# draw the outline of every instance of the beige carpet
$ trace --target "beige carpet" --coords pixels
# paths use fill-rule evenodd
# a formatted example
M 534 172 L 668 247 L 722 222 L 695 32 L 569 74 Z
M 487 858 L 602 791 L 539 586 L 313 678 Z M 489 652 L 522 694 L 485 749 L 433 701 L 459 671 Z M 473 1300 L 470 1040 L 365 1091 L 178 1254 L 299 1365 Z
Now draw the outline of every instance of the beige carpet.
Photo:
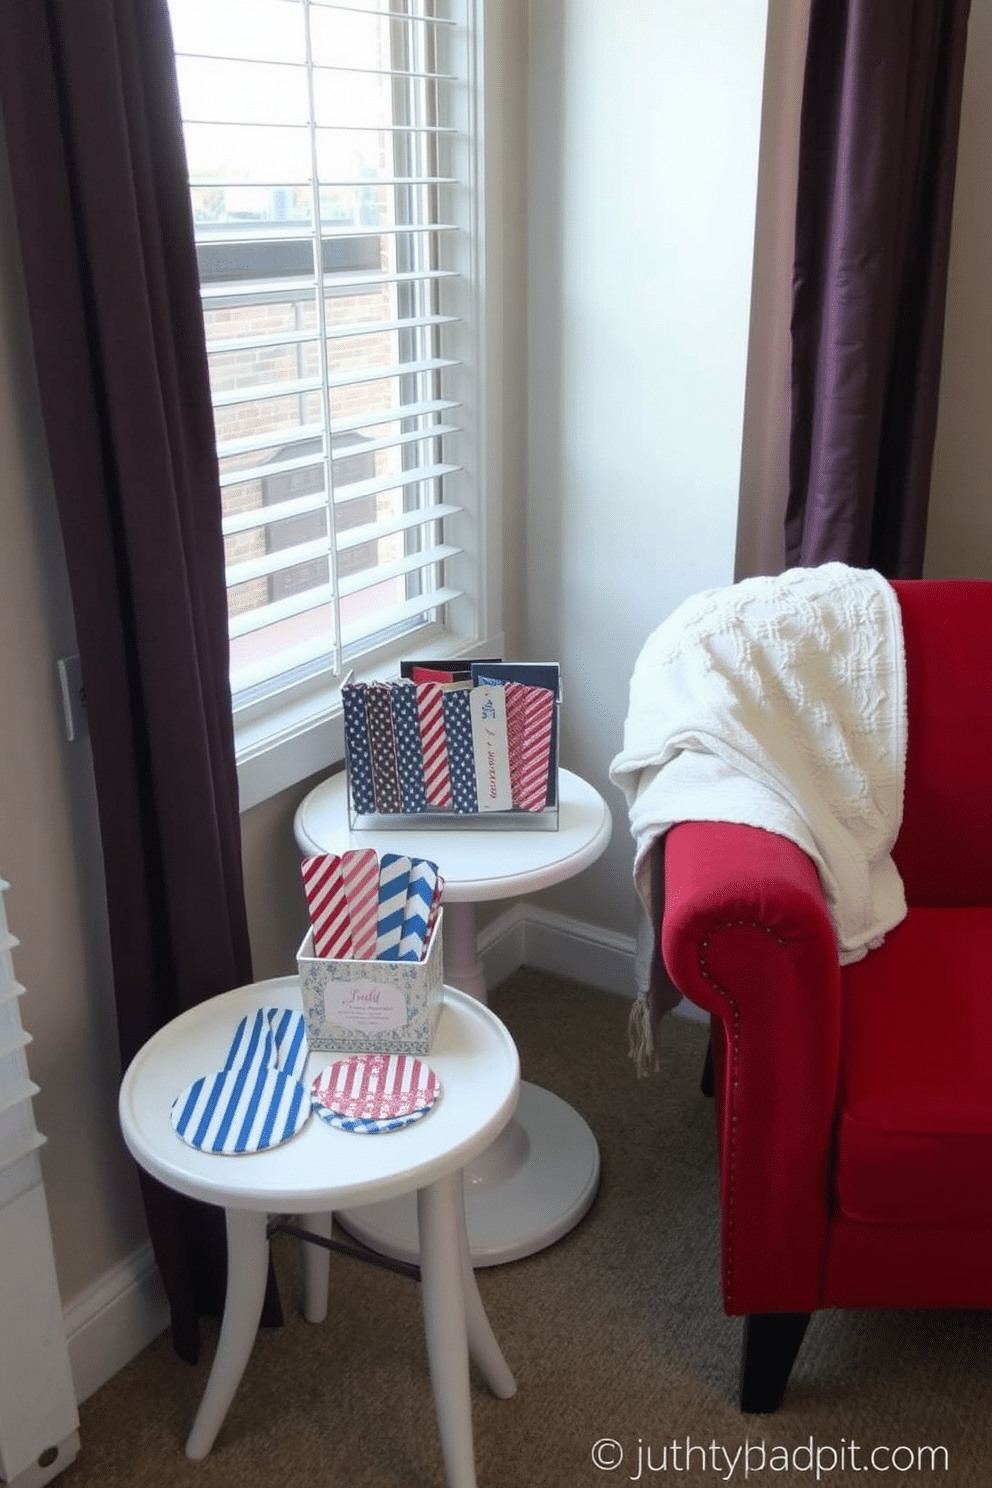
M 723 1317 L 719 1292 L 718 1224 L 712 1104 L 698 1093 L 706 1029 L 683 1020 L 668 1020 L 663 1073 L 638 1082 L 626 1057 L 627 1002 L 614 996 L 524 969 L 491 999 L 518 1042 L 525 1078 L 554 1090 L 582 1112 L 600 1139 L 602 1187 L 591 1213 L 572 1234 L 536 1257 L 479 1272 L 480 1290 L 519 1387 L 513 1400 L 497 1401 L 474 1379 L 473 1406 L 479 1488 L 591 1488 L 595 1485 L 745 1482 L 745 1447 L 751 1485 L 804 1484 L 819 1481 L 833 1486 L 938 1482 L 960 1488 L 992 1484 L 992 1322 L 988 1314 L 822 1314 L 813 1318 L 782 1409 L 772 1417 L 742 1417 L 734 1405 L 741 1322 Z M 331 1316 L 317 1328 L 300 1320 L 297 1246 L 283 1237 L 274 1246 L 288 1324 L 260 1334 L 244 1380 L 213 1451 L 203 1463 L 188 1462 L 182 1447 L 212 1356 L 217 1326 L 205 1323 L 203 1360 L 195 1370 L 177 1360 L 165 1335 L 81 1407 L 81 1455 L 58 1481 L 67 1488 L 264 1488 L 309 1481 L 333 1488 L 438 1488 L 443 1480 L 415 1282 L 333 1257 Z M 922 1447 L 946 1448 L 933 1471 Z

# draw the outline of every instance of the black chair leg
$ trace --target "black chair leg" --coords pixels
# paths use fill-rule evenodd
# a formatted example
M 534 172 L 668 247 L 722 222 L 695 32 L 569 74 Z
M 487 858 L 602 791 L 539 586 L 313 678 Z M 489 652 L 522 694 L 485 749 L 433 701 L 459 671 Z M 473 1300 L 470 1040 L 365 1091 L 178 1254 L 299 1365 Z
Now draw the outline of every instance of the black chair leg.
M 700 1085 L 701 1093 L 707 1097 L 713 1097 L 715 1092 L 712 1047 L 712 1039 L 708 1043 Z
M 740 1393 L 740 1410 L 746 1413 L 773 1413 L 781 1403 L 792 1367 L 797 1355 L 810 1319 L 811 1313 L 770 1313 L 749 1315 L 745 1320 L 741 1364 Z

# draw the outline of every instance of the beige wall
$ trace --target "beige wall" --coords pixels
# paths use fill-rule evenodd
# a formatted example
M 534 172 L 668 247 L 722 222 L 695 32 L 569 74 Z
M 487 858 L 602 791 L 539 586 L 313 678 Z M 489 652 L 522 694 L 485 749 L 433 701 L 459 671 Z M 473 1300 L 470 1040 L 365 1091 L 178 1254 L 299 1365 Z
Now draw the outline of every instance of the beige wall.
M 30 1072 L 42 1090 L 35 1103 L 36 1121 L 49 1140 L 41 1152 L 62 1300 L 70 1300 L 140 1242 L 145 1231 L 133 1170 L 117 1131 L 116 1091 L 120 1075 L 89 742 L 66 743 L 53 664 L 74 649 L 71 611 L 21 295 L 20 267 L 10 234 L 9 180 L 0 172 L 0 825 L 0 875 L 11 883 L 5 900 L 9 925 L 21 943 L 14 953 L 15 973 L 27 989 L 21 1004 L 22 1023 L 35 1039 L 27 1052 Z
M 767 0 L 668 0 L 661 6 L 634 0 L 535 0 L 531 7 L 528 245 L 529 296 L 527 573 L 529 654 L 562 661 L 564 693 L 562 763 L 593 781 L 610 803 L 616 828 L 607 854 L 579 877 L 544 896 L 547 906 L 621 935 L 634 931 L 637 910 L 629 876 L 632 850 L 622 795 L 607 781 L 608 764 L 620 748 L 632 665 L 647 634 L 689 593 L 734 579 Z
M 992 577 L 992 282 L 992 191 L 988 165 L 992 139 L 992 3 L 988 0 L 973 0 L 970 17 L 949 267 L 941 389 L 932 478 L 925 571 L 928 577 Z
M 487 102 L 487 130 L 504 129 L 497 212 L 502 235 L 490 271 L 489 312 L 501 336 L 500 375 L 488 390 L 497 427 L 490 468 L 497 473 L 508 560 L 501 595 L 509 654 L 559 654 L 567 670 L 567 761 L 602 784 L 620 735 L 630 664 L 647 626 L 692 586 L 725 580 L 732 573 L 754 208 L 764 10 L 753 3 L 647 5 L 622 0 L 634 28 L 617 26 L 613 9 L 584 0 L 531 0 L 529 37 L 526 0 L 508 0 L 486 11 L 503 19 L 493 42 L 499 82 Z M 54 660 L 73 649 L 71 612 L 36 403 L 4 179 L 0 178 L 0 871 L 11 882 L 8 915 L 21 944 L 15 954 L 34 1076 L 42 1087 L 36 1115 L 49 1140 L 42 1154 L 62 1297 L 67 1304 L 125 1260 L 145 1235 L 133 1171 L 116 1131 L 116 1089 L 119 1076 L 88 742 L 65 743 L 55 685 Z M 992 349 L 989 195 L 980 160 L 992 134 L 988 5 L 974 5 L 955 241 L 930 556 L 941 571 L 992 570 L 986 475 L 992 468 Z M 291 971 L 302 924 L 291 819 L 308 781 L 243 816 L 246 886 L 257 976 Z M 618 810 L 613 855 L 554 897 L 555 908 L 605 928 L 626 929 L 632 920 L 627 831 Z M 667 219 L 649 191 L 650 159 L 622 151 L 615 116 L 627 108 L 676 153 L 663 179 L 682 192 L 678 211 Z M 691 60 L 703 79 L 697 110 L 668 111 L 680 83 L 650 63 L 661 44 L 676 73 L 672 16 L 686 24 L 683 70 Z M 706 281 L 686 249 L 697 210 L 728 245 L 719 277 Z M 727 95 L 740 125 L 730 152 L 704 128 L 708 87 Z M 624 291 L 654 277 L 660 289 L 646 315 L 633 312 Z M 688 406 L 694 400 L 722 412 L 705 418 Z M 714 324 L 729 337 L 718 352 Z M 529 390 L 525 348 L 531 331 Z

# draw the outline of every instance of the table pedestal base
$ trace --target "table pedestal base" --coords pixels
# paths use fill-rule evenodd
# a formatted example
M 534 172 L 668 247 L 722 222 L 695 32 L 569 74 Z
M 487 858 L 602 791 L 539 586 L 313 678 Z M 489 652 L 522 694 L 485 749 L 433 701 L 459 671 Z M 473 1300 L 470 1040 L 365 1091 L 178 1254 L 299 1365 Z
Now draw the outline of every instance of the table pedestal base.
M 567 1234 L 589 1210 L 598 1189 L 600 1169 L 598 1146 L 588 1125 L 574 1109 L 551 1092 L 524 1082 L 515 1116 L 494 1143 L 464 1170 L 465 1212 L 470 1256 L 474 1268 L 503 1263 L 534 1254 Z M 335 1217 L 348 1234 L 382 1255 L 415 1263 L 419 1258 L 416 1198 L 411 1194 L 394 1200 L 337 1213 Z

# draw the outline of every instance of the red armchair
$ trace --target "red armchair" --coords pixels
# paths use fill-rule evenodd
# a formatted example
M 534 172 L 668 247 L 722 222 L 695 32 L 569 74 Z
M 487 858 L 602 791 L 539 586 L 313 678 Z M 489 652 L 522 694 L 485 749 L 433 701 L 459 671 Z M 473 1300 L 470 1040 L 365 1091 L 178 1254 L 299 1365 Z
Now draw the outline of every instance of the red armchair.
M 721 1183 L 723 1301 L 728 1315 L 745 1315 L 740 1404 L 745 1412 L 777 1409 L 812 1310 L 823 1308 L 988 1308 L 992 1301 L 992 581 L 895 581 L 903 621 L 908 685 L 908 745 L 903 822 L 893 855 L 906 887 L 909 915 L 863 960 L 842 968 L 814 864 L 788 840 L 754 828 L 720 823 L 682 822 L 667 832 L 661 949 L 678 991 L 709 1013 Z

